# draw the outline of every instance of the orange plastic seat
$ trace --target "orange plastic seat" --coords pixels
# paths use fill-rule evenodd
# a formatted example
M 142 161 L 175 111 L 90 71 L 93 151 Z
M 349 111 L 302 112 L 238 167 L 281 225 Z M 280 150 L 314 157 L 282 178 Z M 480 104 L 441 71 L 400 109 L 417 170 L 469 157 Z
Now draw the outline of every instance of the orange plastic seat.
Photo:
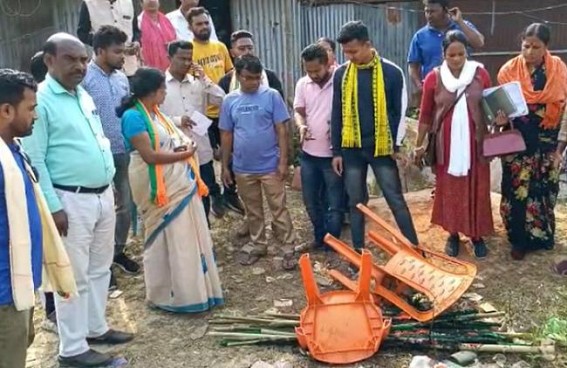
M 355 291 L 343 290 L 320 294 L 313 273 L 310 261 L 309 254 L 302 255 L 299 262 L 308 304 L 300 314 L 300 327 L 296 327 L 296 336 L 301 347 L 308 350 L 314 359 L 328 364 L 349 364 L 361 361 L 374 355 L 378 350 L 381 343 L 389 332 L 391 320 L 384 320 L 381 311 L 371 298 L 370 289 L 370 276 L 372 264 L 371 252 L 365 251 L 360 260 L 361 265 L 359 283 Z
M 373 231 L 369 231 L 369 237 L 375 246 L 385 251 L 391 257 L 384 266 L 374 264 L 371 271 L 371 275 L 375 283 L 372 291 L 377 297 L 394 305 L 418 321 L 425 322 L 432 320 L 457 302 L 468 289 L 473 282 L 477 272 L 477 268 L 474 264 L 458 260 L 437 252 L 429 251 L 421 247 L 415 247 L 395 229 L 365 206 L 359 204 L 358 207 L 367 217 L 390 233 L 398 241 L 398 245 Z M 348 245 L 327 234 L 325 242 L 354 265 L 361 267 L 361 256 Z M 431 303 L 431 308 L 425 311 L 415 307 L 407 300 L 408 292 L 412 290 L 426 296 Z M 331 270 L 330 275 L 349 289 L 353 290 L 354 282 L 335 270 Z M 434 265 L 433 260 L 438 261 Z

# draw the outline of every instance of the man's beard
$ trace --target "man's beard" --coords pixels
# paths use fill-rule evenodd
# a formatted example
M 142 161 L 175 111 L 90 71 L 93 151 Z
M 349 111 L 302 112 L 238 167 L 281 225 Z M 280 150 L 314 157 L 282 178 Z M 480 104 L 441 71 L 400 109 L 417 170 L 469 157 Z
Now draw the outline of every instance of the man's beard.
M 207 41 L 209 40 L 211 35 L 211 31 L 209 30 L 205 31 L 207 32 L 203 32 L 199 34 L 194 34 L 194 37 L 201 41 Z
M 122 70 L 124 65 L 124 62 L 119 63 L 109 64 L 109 66 L 113 71 L 116 70 Z

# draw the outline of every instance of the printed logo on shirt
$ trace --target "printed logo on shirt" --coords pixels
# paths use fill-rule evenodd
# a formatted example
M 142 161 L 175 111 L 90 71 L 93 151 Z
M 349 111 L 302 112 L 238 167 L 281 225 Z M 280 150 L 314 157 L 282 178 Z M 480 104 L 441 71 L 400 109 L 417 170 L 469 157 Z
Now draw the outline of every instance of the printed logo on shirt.
M 250 114 L 259 110 L 261 108 L 257 105 L 243 105 L 236 108 L 237 113 L 242 114 Z
M 196 61 L 201 67 L 205 68 L 206 66 L 210 66 L 210 64 L 218 64 L 218 63 L 223 61 L 223 58 L 220 56 L 222 55 L 209 55 L 211 56 L 207 56 Z

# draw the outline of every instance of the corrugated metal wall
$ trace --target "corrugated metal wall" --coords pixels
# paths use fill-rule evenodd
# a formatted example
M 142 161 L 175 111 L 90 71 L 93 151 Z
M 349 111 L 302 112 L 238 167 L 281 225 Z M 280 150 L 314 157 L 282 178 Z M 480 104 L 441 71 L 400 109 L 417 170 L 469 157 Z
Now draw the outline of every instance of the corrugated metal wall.
M 302 6 L 303 46 L 316 40 L 321 37 L 328 37 L 335 39 L 340 27 L 345 23 L 351 20 L 361 20 L 369 27 L 372 41 L 381 54 L 405 69 L 408 48 L 413 34 L 420 26 L 416 11 L 421 4 L 413 2 L 400 2 L 391 7 L 383 5 L 359 4 L 338 4 L 313 7 L 307 6 Z M 339 49 L 337 55 L 342 63 L 343 57 Z
M 385 57 L 397 63 L 405 70 L 407 50 L 412 36 L 419 25 L 416 10 L 420 3 L 413 2 L 396 3 L 395 7 L 402 10 L 389 9 L 383 5 L 351 4 L 338 4 L 313 7 L 306 5 L 298 5 L 297 0 L 232 0 L 231 8 L 234 29 L 247 29 L 255 35 L 257 51 L 267 67 L 272 69 L 282 78 L 288 99 L 292 96 L 295 83 L 301 75 L 300 53 L 302 48 L 324 36 L 334 38 L 343 24 L 350 20 L 362 20 L 369 26 L 375 45 Z M 338 51 L 339 60 L 343 60 L 340 50 Z
M 524 28 L 534 22 L 548 22 L 552 32 L 552 40 L 550 46 L 551 51 L 562 57 L 567 62 L 567 2 L 563 0 L 540 0 L 536 2 L 528 0 L 477 0 L 473 1 L 467 0 L 453 0 L 453 4 L 460 7 L 464 13 L 464 17 L 474 23 L 486 38 L 485 46 L 475 54 L 475 58 L 486 65 L 494 80 L 500 67 L 509 59 L 517 55 L 520 51 L 520 36 Z
M 46 39 L 55 32 L 64 31 L 75 33 L 78 19 L 80 0 L 22 0 L 18 2 L 12 1 L 0 1 L 0 67 L 6 67 L 29 70 L 29 60 L 34 53 L 41 49 Z
M 292 96 L 294 84 L 301 74 L 300 65 L 297 61 L 301 44 L 301 19 L 300 8 L 296 0 L 232 0 L 231 9 L 234 30 L 246 29 L 254 34 L 257 51 L 267 68 L 274 70 L 283 82 L 285 91 L 287 96 Z

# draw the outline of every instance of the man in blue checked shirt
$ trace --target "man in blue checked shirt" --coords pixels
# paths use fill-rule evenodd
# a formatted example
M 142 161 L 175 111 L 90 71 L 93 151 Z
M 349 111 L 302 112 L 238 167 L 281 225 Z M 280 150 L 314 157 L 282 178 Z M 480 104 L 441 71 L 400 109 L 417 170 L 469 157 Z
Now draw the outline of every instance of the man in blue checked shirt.
M 83 88 L 91 95 L 99 113 L 105 135 L 110 141 L 113 158 L 116 171 L 113 180 L 115 190 L 116 212 L 115 242 L 114 263 L 127 273 L 134 274 L 139 273 L 139 265 L 125 255 L 124 251 L 131 223 L 131 196 L 128 178 L 129 155 L 126 151 L 121 129 L 121 120 L 116 115 L 115 109 L 124 97 L 129 95 L 129 85 L 126 75 L 121 71 L 125 58 L 124 50 L 127 37 L 126 33 L 113 26 L 102 26 L 93 36 L 94 59 L 88 64 L 86 77 L 82 83 Z M 115 277 L 111 277 L 111 288 L 116 287 Z
M 443 61 L 442 48 L 442 44 L 445 33 L 451 30 L 459 30 L 463 32 L 467 38 L 472 48 L 477 49 L 483 47 L 484 43 L 484 37 L 472 23 L 463 19 L 462 14 L 459 8 L 449 8 L 449 0 L 423 0 L 425 7 L 425 16 L 427 21 L 426 25 L 415 33 L 412 39 L 408 55 L 409 73 L 416 92 L 420 95 L 422 88 L 422 82 L 427 74 L 436 67 L 441 65 Z

